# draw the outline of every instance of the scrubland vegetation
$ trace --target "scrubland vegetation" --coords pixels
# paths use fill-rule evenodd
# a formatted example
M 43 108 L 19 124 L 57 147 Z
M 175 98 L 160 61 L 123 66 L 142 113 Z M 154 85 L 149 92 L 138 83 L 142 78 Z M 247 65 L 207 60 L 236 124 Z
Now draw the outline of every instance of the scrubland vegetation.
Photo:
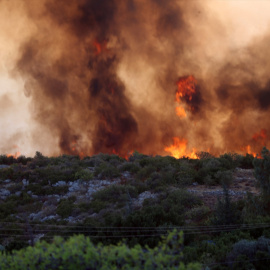
M 207 153 L 200 153 L 197 160 L 186 158 L 176 159 L 172 157 L 148 156 L 135 152 L 126 160 L 116 155 L 101 154 L 81 159 L 76 156 L 45 157 L 38 151 L 34 158 L 0 156 L 0 248 L 2 252 L 0 259 L 0 269 L 268 269 L 270 257 L 270 153 L 265 147 L 262 151 L 262 158 L 256 158 L 248 154 L 244 156 L 232 153 L 214 157 Z M 245 181 L 245 175 L 239 178 L 236 174 L 252 172 L 255 178 L 242 190 L 236 192 L 234 188 L 238 182 Z M 207 194 L 216 198 L 215 203 L 209 203 Z

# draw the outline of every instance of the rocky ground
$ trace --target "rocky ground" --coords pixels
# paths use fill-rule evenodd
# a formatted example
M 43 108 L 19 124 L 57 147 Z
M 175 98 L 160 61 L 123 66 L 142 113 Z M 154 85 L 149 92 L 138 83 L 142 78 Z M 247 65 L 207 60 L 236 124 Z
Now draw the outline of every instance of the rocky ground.
M 241 199 L 245 196 L 247 192 L 249 192 L 255 195 L 260 193 L 256 186 L 256 179 L 254 176 L 254 169 L 246 169 L 236 168 L 233 174 L 233 179 L 232 184 L 229 188 L 229 193 L 233 201 Z M 193 185 L 188 188 L 189 191 L 198 195 L 199 195 L 207 206 L 212 209 L 214 208 L 219 197 L 223 197 L 223 188 L 220 186 L 212 186 L 198 185 L 197 183 L 193 183 Z
M 25 213 L 25 208 L 19 206 L 20 210 L 16 215 L 17 218 L 25 219 L 27 214 L 27 219 L 31 221 L 39 221 L 43 222 L 52 219 L 57 220 L 61 220 L 61 217 L 56 214 L 57 205 L 60 200 L 74 196 L 77 204 L 90 202 L 93 194 L 98 191 L 114 184 L 128 184 L 128 182 L 132 180 L 132 176 L 128 172 L 124 172 L 121 176 L 110 180 L 106 179 L 102 180 L 96 179 L 84 181 L 79 179 L 75 181 L 66 182 L 64 181 L 59 181 L 52 185 L 53 188 L 62 188 L 67 191 L 63 194 L 55 194 L 43 196 L 39 196 L 30 190 L 26 193 L 33 198 L 35 202 L 42 203 L 42 206 L 36 211 Z M 233 180 L 229 190 L 232 200 L 239 200 L 245 196 L 246 192 L 250 192 L 254 194 L 258 194 L 258 191 L 255 187 L 256 180 L 253 174 L 253 169 L 246 169 L 236 168 L 233 174 Z M 188 187 L 188 191 L 201 197 L 207 207 L 208 206 L 211 210 L 216 205 L 217 199 L 223 195 L 223 188 L 220 186 L 212 186 L 200 185 L 194 183 Z M 8 197 L 13 196 L 19 197 L 27 188 L 30 182 L 26 179 L 23 179 L 19 184 L 7 179 L 0 182 L 0 200 L 5 201 Z M 148 198 L 154 198 L 157 194 L 150 191 L 146 191 L 139 194 L 138 198 L 132 198 L 132 206 L 137 209 L 141 207 L 144 200 Z M 64 219 L 69 222 L 76 222 L 82 220 L 88 216 L 86 214 L 76 215 L 76 214 Z M 7 168 L 8 166 L 4 165 L 0 168 Z M 90 172 L 93 168 L 89 168 Z M 91 214 L 96 216 L 96 213 Z

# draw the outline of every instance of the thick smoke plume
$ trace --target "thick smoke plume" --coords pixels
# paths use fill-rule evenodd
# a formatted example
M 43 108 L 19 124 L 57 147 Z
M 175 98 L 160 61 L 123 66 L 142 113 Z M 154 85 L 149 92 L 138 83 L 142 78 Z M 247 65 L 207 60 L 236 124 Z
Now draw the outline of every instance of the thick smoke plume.
M 263 144 L 267 146 L 270 133 L 270 122 L 269 118 L 270 106 L 270 55 L 268 47 L 270 35 L 264 34 L 242 47 L 230 49 L 226 37 L 228 27 L 211 16 L 204 4 L 210 1 L 146 0 L 40 0 L 2 1 L 0 7 L 9 8 L 12 13 L 19 1 L 21 13 L 28 19 L 24 26 L 30 28 L 20 41 L 12 74 L 16 78 L 21 77 L 24 82 L 24 94 L 29 98 L 31 118 L 35 121 L 36 127 L 32 137 L 33 145 L 37 145 L 41 137 L 45 138 L 40 150 L 54 154 L 69 154 L 90 155 L 100 153 L 115 153 L 125 156 L 135 150 L 148 154 L 169 154 L 164 149 L 172 144 L 176 137 L 187 142 L 187 154 L 194 148 L 198 151 L 209 151 L 216 154 L 232 151 L 239 152 L 259 152 Z M 196 81 L 193 94 L 185 93 L 176 100 L 180 79 L 192 77 Z M 176 115 L 176 106 L 181 106 Z M 188 91 L 189 85 L 183 91 Z

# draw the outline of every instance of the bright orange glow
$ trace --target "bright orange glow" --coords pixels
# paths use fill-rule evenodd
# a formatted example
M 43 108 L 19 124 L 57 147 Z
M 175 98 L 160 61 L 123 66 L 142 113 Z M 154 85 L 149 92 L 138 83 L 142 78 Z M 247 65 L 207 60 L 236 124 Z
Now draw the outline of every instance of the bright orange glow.
M 112 154 L 118 155 L 118 156 L 123 158 L 127 160 L 129 159 L 129 157 L 135 152 L 133 150 L 128 152 L 127 154 L 119 154 L 114 148 L 112 151 Z
M 185 108 L 183 105 L 184 103 L 184 101 L 191 101 L 193 97 L 193 96 L 196 92 L 196 88 L 197 82 L 195 78 L 191 75 L 189 76 L 183 77 L 178 80 L 177 85 L 178 86 L 175 98 L 176 102 L 180 105 L 178 105 L 175 110 L 176 111 L 176 115 L 180 117 L 181 118 L 185 118 L 187 115 Z M 187 108 L 192 111 L 192 106 L 188 106 L 187 104 L 184 105 L 189 107 Z
M 176 101 L 179 103 L 181 103 L 181 98 L 184 98 L 189 100 L 190 101 L 191 101 L 193 96 L 196 92 L 196 86 L 197 82 L 195 78 L 191 75 L 190 76 L 184 77 L 179 79 L 177 83 L 178 89 L 176 95 Z
M 248 145 L 246 146 L 244 151 L 246 151 L 246 153 L 252 155 L 254 157 L 256 157 L 258 155 L 254 152 L 253 152 L 250 145 Z
M 14 154 L 7 154 L 7 157 L 19 158 L 17 157 L 21 156 L 21 153 L 19 151 Z
M 186 116 L 186 112 L 184 108 L 179 106 L 178 108 L 177 106 L 175 110 L 177 115 L 178 116 L 181 118 L 185 118 Z
M 174 137 L 173 139 L 173 143 L 171 146 L 165 147 L 165 151 L 170 153 L 170 155 L 176 158 L 187 157 L 191 158 L 192 159 L 198 159 L 198 157 L 196 154 L 196 149 L 193 148 L 192 152 L 188 152 L 187 149 L 187 145 L 188 141 L 185 139 L 181 139 L 177 137 Z

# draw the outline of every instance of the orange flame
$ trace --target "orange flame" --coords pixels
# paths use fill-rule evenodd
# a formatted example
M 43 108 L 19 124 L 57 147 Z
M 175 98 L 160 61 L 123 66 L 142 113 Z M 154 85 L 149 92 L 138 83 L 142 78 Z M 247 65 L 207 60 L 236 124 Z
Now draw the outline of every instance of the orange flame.
M 184 108 L 180 106 L 178 108 L 177 106 L 175 110 L 177 115 L 178 116 L 181 118 L 185 118 L 186 116 L 186 112 Z
M 22 155 L 21 154 L 18 150 L 17 152 L 16 152 L 13 154 L 7 154 L 7 157 L 10 157 L 17 158 Z
M 165 151 L 170 153 L 171 155 L 172 156 L 178 159 L 182 157 L 188 157 L 192 159 L 198 159 L 198 157 L 196 154 L 196 149 L 193 148 L 192 152 L 188 152 L 187 149 L 187 145 L 188 141 L 185 139 L 181 139 L 177 137 L 174 137 L 173 139 L 173 143 L 171 146 L 165 147 Z
M 19 147 L 17 145 L 13 145 L 12 148 L 15 150 L 13 151 L 17 151 L 13 154 L 11 153 L 7 154 L 7 157 L 19 158 L 17 157 L 21 156 L 21 154 L 19 150 L 18 152 Z
M 183 101 L 186 100 L 191 101 L 193 97 L 193 96 L 196 92 L 196 86 L 197 82 L 195 78 L 191 75 L 189 76 L 183 77 L 178 80 L 177 85 L 178 86 L 175 99 L 178 104 L 181 104 L 175 108 L 176 112 L 176 113 L 180 118 L 184 118 L 187 116 Z M 192 110 L 192 106 L 188 109 Z
M 192 99 L 192 98 L 196 91 L 196 86 L 197 82 L 193 75 L 189 75 L 191 76 L 184 77 L 179 79 L 177 83 L 178 89 L 176 95 L 176 101 L 179 103 L 181 103 L 181 98 L 184 98 L 189 100 L 190 102 Z
M 257 149 L 261 148 L 264 146 L 266 146 L 267 140 L 267 133 L 266 129 L 261 129 L 260 131 L 256 133 L 252 136 L 251 145 L 248 145 L 241 150 L 243 150 L 247 153 L 255 157 L 261 158 L 261 156 L 253 150 L 255 149 L 253 148 Z
M 254 157 L 258 156 L 257 155 L 256 153 L 251 150 L 251 146 L 249 145 L 247 145 L 245 149 L 246 153 L 252 155 Z

